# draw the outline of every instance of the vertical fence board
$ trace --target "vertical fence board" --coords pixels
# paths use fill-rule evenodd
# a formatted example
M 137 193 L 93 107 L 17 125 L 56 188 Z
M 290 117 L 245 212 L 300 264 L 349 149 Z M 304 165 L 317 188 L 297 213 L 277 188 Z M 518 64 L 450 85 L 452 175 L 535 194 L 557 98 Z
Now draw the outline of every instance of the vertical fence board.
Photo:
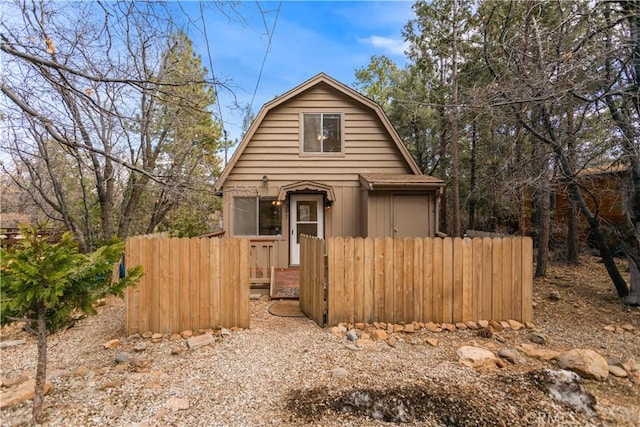
M 160 303 L 160 286 L 159 239 L 154 239 L 146 238 L 149 249 L 148 253 L 149 257 L 147 261 L 151 266 L 150 283 L 150 303 L 149 330 L 156 332 L 159 332 L 159 324 L 160 315 L 159 311 Z
M 354 245 L 355 243 L 353 238 L 349 237 L 344 239 L 344 249 L 345 247 L 343 263 L 345 273 L 344 276 L 344 303 L 342 307 L 345 321 L 349 323 L 354 323 L 354 318 L 355 280 L 354 264 L 355 257 L 354 253 L 355 249 Z
M 502 238 L 502 255 L 500 259 L 502 264 L 501 273 L 502 293 L 503 297 L 501 298 L 502 304 L 500 312 L 502 315 L 501 319 L 510 319 L 514 318 L 513 311 L 513 303 L 512 298 L 514 289 L 513 287 L 511 258 L 512 248 L 512 238 Z
M 405 319 L 403 307 L 404 303 L 404 288 L 403 284 L 404 278 L 404 247 L 403 240 L 399 239 L 394 239 L 393 244 L 393 307 L 392 322 L 399 322 Z
M 239 254 L 239 262 L 238 277 L 239 281 L 238 286 L 238 300 L 237 304 L 238 308 L 237 312 L 239 317 L 238 318 L 237 327 L 249 328 L 250 310 L 250 269 L 250 259 L 249 255 L 250 243 L 248 239 L 241 239 L 239 242 L 240 247 Z
M 329 239 L 327 242 L 327 250 L 328 254 L 327 261 L 328 271 L 327 269 L 328 278 L 327 301 L 327 323 L 334 326 L 336 317 L 335 312 L 335 305 L 338 299 L 337 295 L 336 274 L 336 258 L 337 254 L 336 243 L 336 239 Z
M 464 265 L 463 242 L 461 238 L 457 237 L 453 239 L 453 248 L 452 252 L 453 264 L 453 291 L 452 298 L 453 302 L 452 317 L 452 322 L 461 322 L 463 319 L 463 277 Z
M 493 240 L 490 238 L 482 238 L 482 261 L 483 265 L 482 270 L 482 307 L 480 319 L 490 320 L 492 317 L 492 305 L 493 263 Z
M 239 318 L 238 317 L 238 312 L 235 308 L 239 306 L 239 297 L 238 293 L 239 281 L 238 275 L 239 269 L 239 259 L 240 241 L 237 239 L 229 239 L 228 241 L 231 255 L 229 272 L 229 280 L 230 296 L 225 311 L 227 315 L 226 325 L 237 326 Z
M 378 322 L 385 318 L 385 308 L 384 304 L 385 290 L 385 244 L 386 240 L 383 238 L 374 238 L 374 250 L 375 254 L 374 269 L 374 317 Z
M 402 318 L 406 323 L 412 322 L 416 319 L 414 311 L 414 306 L 413 302 L 414 298 L 414 283 L 413 279 L 414 271 L 414 240 L 410 238 L 405 238 L 402 243 L 403 245 L 403 255 L 404 259 L 403 268 L 403 280 L 402 284 L 403 290 L 403 296 L 402 307 L 403 313 Z
M 172 288 L 170 280 L 171 269 L 166 267 L 170 264 L 170 244 L 169 239 L 156 239 L 159 246 L 159 256 L 158 260 L 159 280 L 158 287 L 159 289 L 158 328 L 154 331 L 162 333 L 171 333 L 171 312 Z
M 190 249 L 189 278 L 190 317 L 190 324 L 192 329 L 197 329 L 199 325 L 200 315 L 199 309 L 200 295 L 200 263 L 199 240 L 196 238 L 192 239 L 189 239 Z
M 375 257 L 374 246 L 374 241 L 371 239 L 363 239 L 364 249 L 364 262 L 363 266 L 364 270 L 364 275 L 363 279 L 364 285 L 364 316 L 363 318 L 365 322 L 370 323 L 374 322 L 375 317 L 374 312 L 375 312 L 374 293 L 375 293 L 374 286 L 374 271 L 373 269 Z
M 199 309 L 199 325 L 208 329 L 214 326 L 212 323 L 209 308 L 211 289 L 210 269 L 209 264 L 211 263 L 210 254 L 210 239 L 203 238 L 198 240 L 199 252 L 199 290 L 200 290 L 198 311 Z
M 384 316 L 382 321 L 387 322 L 394 322 L 394 246 L 394 240 L 390 237 L 385 237 L 384 240 L 385 251 L 384 266 L 384 280 L 383 284 L 384 288 Z
M 444 238 L 443 241 L 443 283 L 442 287 L 443 293 L 443 322 L 451 323 L 453 320 L 453 285 L 454 281 L 453 258 L 453 238 Z
M 512 251 L 511 255 L 512 275 L 512 289 L 511 293 L 512 307 L 512 319 L 522 319 L 522 238 L 517 237 L 512 239 Z
M 180 330 L 192 329 L 190 314 L 190 277 L 189 270 L 191 262 L 190 261 L 190 246 L 189 239 L 185 238 L 179 239 L 180 269 Z
M 423 321 L 424 319 L 423 305 L 424 297 L 424 248 L 424 239 L 416 238 L 414 242 L 413 271 L 413 290 L 414 294 L 411 302 L 413 305 L 413 310 L 414 320 L 419 321 Z
M 220 306 L 221 294 L 221 266 L 224 261 L 221 252 L 221 246 L 222 240 L 218 238 L 209 239 L 210 263 L 209 268 L 209 275 L 211 286 L 209 297 L 209 315 L 211 326 L 215 328 L 221 325 L 221 319 L 220 314 L 221 310 Z
M 463 267 L 462 276 L 462 293 L 461 297 L 462 301 L 462 306 L 461 321 L 476 320 L 478 319 L 474 315 L 473 303 L 475 299 L 474 292 L 474 288 L 473 275 L 474 271 L 473 264 L 473 251 L 472 240 L 468 238 L 462 239 L 462 263 Z
M 422 289 L 423 297 L 422 320 L 427 321 L 433 320 L 436 318 L 433 306 L 434 296 L 433 265 L 433 246 L 434 238 L 425 238 L 423 241 L 423 263 L 424 267 L 423 272 L 423 284 Z
M 473 270 L 472 274 L 473 288 L 473 303 L 472 320 L 478 320 L 482 319 L 482 303 L 483 299 L 482 292 L 483 256 L 482 238 L 472 238 L 473 258 Z
M 436 322 L 444 322 L 444 308 L 443 285 L 443 243 L 444 239 L 436 238 L 433 242 L 433 299 L 434 317 Z
M 143 237 L 139 237 L 140 261 L 141 265 L 147 266 L 146 273 L 143 277 L 140 285 L 140 308 L 138 317 L 140 330 L 142 332 L 146 332 L 150 330 L 150 325 L 149 320 L 151 307 L 149 303 L 150 299 L 150 287 L 152 286 L 151 281 L 152 271 L 152 263 L 149 262 L 149 250 L 148 239 Z
M 497 320 L 501 320 L 502 314 L 502 301 L 503 297 L 502 274 L 502 265 L 501 261 L 502 253 L 502 239 L 497 237 L 492 239 L 492 300 L 491 319 Z
M 365 303 L 364 262 L 364 238 L 355 238 L 353 241 L 354 248 L 353 275 L 353 287 L 354 291 L 353 310 L 353 318 L 362 321 L 365 317 Z
M 531 237 L 525 237 L 522 242 L 522 258 L 521 256 L 522 263 L 522 321 L 532 321 L 532 298 L 533 276 L 533 241 Z
M 179 253 L 180 247 L 180 240 L 176 238 L 166 238 L 168 255 L 169 257 L 167 264 L 162 264 L 168 266 L 168 275 L 167 273 L 169 300 L 169 313 L 167 317 L 167 320 L 169 332 L 175 332 L 180 330 L 180 260 Z

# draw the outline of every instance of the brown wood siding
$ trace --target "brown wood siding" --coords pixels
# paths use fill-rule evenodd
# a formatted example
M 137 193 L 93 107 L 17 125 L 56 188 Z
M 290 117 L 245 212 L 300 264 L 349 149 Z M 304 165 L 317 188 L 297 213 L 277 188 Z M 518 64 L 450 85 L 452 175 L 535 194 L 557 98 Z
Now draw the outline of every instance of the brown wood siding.
M 393 228 L 393 198 L 394 194 L 400 195 L 415 194 L 425 198 L 428 205 L 428 221 L 427 228 L 430 234 L 437 229 L 435 222 L 436 214 L 435 210 L 436 198 L 435 194 L 430 194 L 393 191 L 374 191 L 369 193 L 365 206 L 361 209 L 368 211 L 366 237 L 394 237 Z
M 412 173 L 410 167 L 399 152 L 376 114 L 359 103 L 333 89 L 327 85 L 321 84 L 275 108 L 267 114 L 227 178 L 224 187 L 249 186 L 260 186 L 264 175 L 269 176 L 269 185 L 285 185 L 296 181 L 307 180 L 324 182 L 335 187 L 342 186 L 359 187 L 358 173 L 390 173 L 395 174 Z M 337 112 L 343 114 L 343 154 L 315 155 L 300 154 L 300 112 Z

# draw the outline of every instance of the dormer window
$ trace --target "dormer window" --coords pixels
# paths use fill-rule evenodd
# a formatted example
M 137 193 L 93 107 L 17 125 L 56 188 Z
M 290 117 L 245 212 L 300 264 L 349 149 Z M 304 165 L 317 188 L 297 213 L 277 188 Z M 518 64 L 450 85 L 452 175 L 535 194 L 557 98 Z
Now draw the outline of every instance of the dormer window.
M 339 113 L 303 113 L 302 116 L 303 127 L 302 132 L 302 149 L 303 153 L 342 153 L 342 115 Z

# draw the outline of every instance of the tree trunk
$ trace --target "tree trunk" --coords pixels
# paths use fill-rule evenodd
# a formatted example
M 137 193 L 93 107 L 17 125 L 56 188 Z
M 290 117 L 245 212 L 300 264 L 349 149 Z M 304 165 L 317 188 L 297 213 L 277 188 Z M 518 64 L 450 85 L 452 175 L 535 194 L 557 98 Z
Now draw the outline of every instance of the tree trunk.
M 537 169 L 540 174 L 540 180 L 534 193 L 534 201 L 536 213 L 537 243 L 537 252 L 535 277 L 545 277 L 549 259 L 550 219 L 550 200 L 549 153 L 545 151 L 540 143 L 534 143 L 534 160 L 537 165 Z
M 567 251 L 566 253 L 567 261 L 571 263 L 578 264 L 579 260 L 578 256 L 577 215 L 576 203 L 570 193 L 568 200 L 567 213 Z M 572 170 L 576 170 L 577 158 L 573 111 L 567 111 L 567 137 L 568 159 Z
M 451 150 L 451 166 L 452 188 L 452 205 L 453 216 L 452 233 L 454 237 L 461 237 L 460 198 L 459 166 L 458 115 L 458 94 L 457 71 L 458 64 L 457 57 L 457 27 L 458 23 L 457 19 L 457 0 L 454 0 L 452 7 L 452 53 L 451 76 L 452 103 L 450 116 L 451 136 L 450 146 Z
M 46 309 L 44 302 L 38 303 L 37 324 L 37 328 L 36 332 L 37 336 L 37 341 L 38 355 L 37 368 L 35 380 L 35 388 L 33 400 L 32 419 L 34 424 L 39 424 L 42 416 L 43 408 L 46 379 L 47 351 Z

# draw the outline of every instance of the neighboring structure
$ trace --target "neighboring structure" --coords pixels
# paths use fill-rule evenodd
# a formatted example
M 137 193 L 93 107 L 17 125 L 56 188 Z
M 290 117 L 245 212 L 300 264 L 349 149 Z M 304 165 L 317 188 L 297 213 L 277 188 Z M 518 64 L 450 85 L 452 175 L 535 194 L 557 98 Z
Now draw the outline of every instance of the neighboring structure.
M 322 237 L 345 236 L 434 237 L 438 232 L 439 205 L 445 184 L 442 180 L 422 174 L 379 105 L 325 74 L 321 73 L 263 106 L 215 186 L 216 194 L 223 197 L 223 223 L 226 235 L 232 237 L 249 236 L 256 245 L 262 242 L 271 252 L 269 266 L 280 268 L 298 265 L 300 258 L 299 235 L 306 234 Z

